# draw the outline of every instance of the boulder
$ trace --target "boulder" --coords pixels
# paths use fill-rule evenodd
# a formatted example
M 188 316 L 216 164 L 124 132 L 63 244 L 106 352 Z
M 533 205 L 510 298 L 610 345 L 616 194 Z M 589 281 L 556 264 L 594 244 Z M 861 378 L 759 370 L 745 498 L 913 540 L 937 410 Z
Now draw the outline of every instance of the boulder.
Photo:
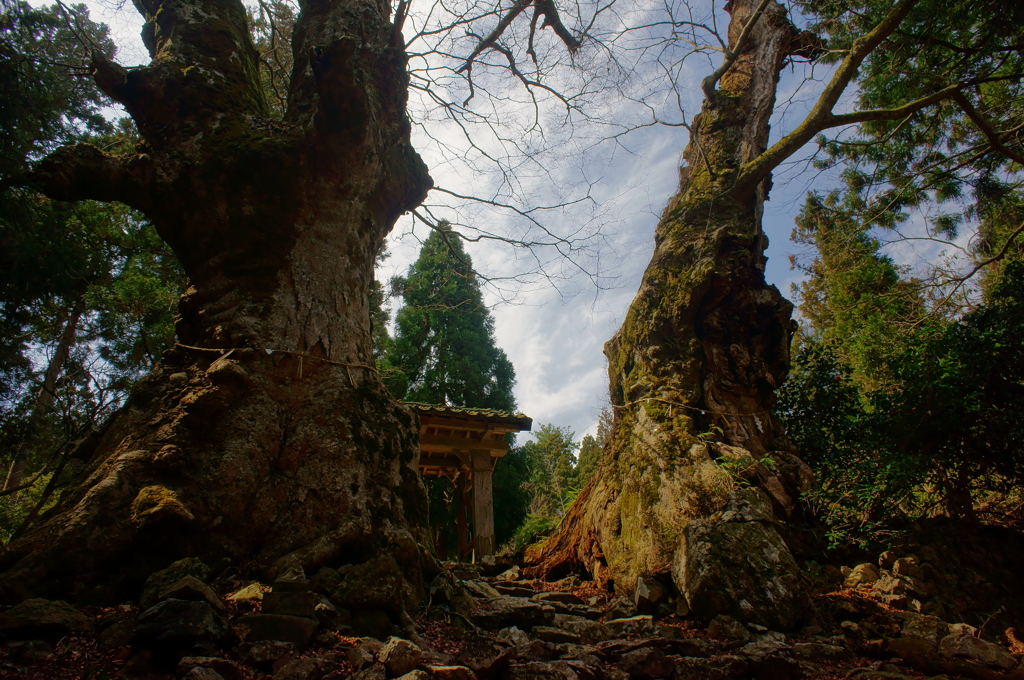
M 186 648 L 201 642 L 218 642 L 227 637 L 229 630 L 227 622 L 212 605 L 205 601 L 167 599 L 142 612 L 136 621 L 135 634 L 144 643 L 164 645 L 176 648 Z
M 88 629 L 89 621 L 83 614 L 73 607 L 62 601 L 52 601 L 39 598 L 24 601 L 0 615 L 0 636 L 16 639 L 56 639 Z
M 753 636 L 749 629 L 737 620 L 727 615 L 719 614 L 712 619 L 708 626 L 708 634 L 711 639 L 726 641 L 737 641 L 745 644 L 753 639 Z
M 653 614 L 659 605 L 666 601 L 669 593 L 667 588 L 652 575 L 642 575 L 637 578 L 637 582 L 634 591 L 633 604 L 640 613 Z
M 496 677 L 500 674 L 503 668 L 507 665 L 512 654 L 512 650 L 501 647 L 488 638 L 482 637 L 470 637 L 465 643 L 454 663 L 470 668 L 477 677 L 485 680 Z
M 851 651 L 845 647 L 837 645 L 813 642 L 801 642 L 792 645 L 792 653 L 795 658 L 806 661 L 819 662 L 837 662 L 850 659 L 853 655 Z
M 578 634 L 553 626 L 542 626 L 534 626 L 531 631 L 532 636 L 538 640 L 554 643 L 578 643 L 582 640 Z
M 238 664 L 229 660 L 217 657 L 203 657 L 185 656 L 178 662 L 177 669 L 177 675 L 185 675 L 196 668 L 207 668 L 215 671 L 226 680 L 244 680 L 248 673 Z
M 358 610 L 351 612 L 352 619 L 351 626 L 356 636 L 384 639 L 391 636 L 395 631 L 395 627 L 391 619 L 386 612 L 379 610 Z
M 429 677 L 435 680 L 476 680 L 476 675 L 468 668 L 464 666 L 446 666 L 426 665 L 425 669 Z
M 195 667 L 182 676 L 182 680 L 226 680 L 221 674 L 209 667 Z
M 483 599 L 495 598 L 503 596 L 500 592 L 486 582 L 477 580 L 463 581 L 463 584 L 472 596 Z
M 946 658 L 962 659 L 994 669 L 1005 671 L 1012 670 L 1017 664 L 1016 659 L 1000 646 L 986 641 L 967 633 L 960 632 L 950 634 L 942 638 L 939 644 L 939 653 Z
M 472 618 L 476 625 L 487 630 L 496 630 L 510 626 L 516 626 L 522 628 L 531 628 L 537 625 L 548 625 L 554 620 L 555 610 L 550 606 L 524 598 L 505 596 L 487 599 L 482 608 L 472 611 Z
M 933 616 L 914 615 L 907 618 L 902 625 L 901 635 L 906 638 L 925 640 L 937 648 L 941 640 L 949 634 L 949 624 Z
M 173 563 L 165 569 L 155 572 L 148 577 L 143 586 L 139 604 L 141 610 L 146 610 L 153 606 L 161 599 L 160 594 L 165 590 L 186 576 L 191 576 L 204 584 L 210 573 L 210 568 L 197 558 L 184 558 Z
M 898 556 L 894 551 L 888 550 L 879 555 L 878 562 L 878 566 L 880 570 L 891 570 L 893 565 L 898 558 Z
M 264 668 L 271 666 L 281 659 L 298 656 L 298 647 L 292 642 L 273 640 L 261 640 L 240 647 L 240 657 L 243 662 L 249 665 Z
M 641 680 L 654 680 L 671 677 L 676 665 L 659 649 L 651 647 L 646 647 L 625 653 L 620 659 L 618 665 L 620 669 L 628 674 L 630 678 Z
M 742 657 L 734 655 L 720 655 L 710 658 L 694 658 L 684 657 L 676 660 L 675 680 L 745 680 L 751 677 L 749 673 L 750 664 L 748 660 Z
M 267 640 L 290 642 L 296 645 L 300 649 L 305 649 L 319 625 L 317 619 L 276 614 L 261 614 L 244 615 L 236 623 L 242 631 L 245 641 L 252 642 Z
M 846 577 L 843 584 L 844 588 L 856 588 L 862 585 L 870 585 L 876 582 L 880 577 L 880 571 L 874 564 L 864 563 L 854 567 L 850 573 Z
M 338 586 L 341 584 L 342 578 L 338 571 L 332 568 L 324 566 L 318 571 L 310 581 L 310 589 L 315 592 L 328 596 L 334 593 Z
M 275 670 L 272 676 L 273 680 L 319 680 L 336 668 L 337 664 L 331 659 L 323 657 L 303 657 L 288 661 Z
M 752 642 L 736 650 L 736 654 L 747 659 L 751 677 L 757 680 L 797 680 L 804 675 L 799 662 L 794 656 L 791 649 L 788 645 L 775 642 Z
M 415 644 L 408 640 L 392 636 L 388 638 L 384 644 L 377 653 L 378 660 L 384 664 L 388 677 L 397 677 L 410 672 L 418 665 L 423 655 L 422 650 Z
M 397 678 L 397 680 L 431 680 L 432 677 L 430 673 L 426 671 L 416 669 Z
M 527 644 L 531 641 L 528 635 L 517 627 L 511 626 L 497 631 L 496 637 L 498 641 L 513 646 Z
M 547 604 L 555 602 L 564 604 L 575 605 L 587 605 L 584 601 L 575 594 L 555 591 L 548 591 L 535 594 L 530 598 L 534 601 Z
M 806 591 L 801 585 L 799 568 L 778 531 L 770 500 L 758 488 L 740 488 L 733 491 L 725 510 L 720 517 L 693 520 L 685 526 L 672 566 L 673 579 L 694 615 L 707 621 L 722 612 L 742 621 L 755 622 L 775 630 L 787 631 L 793 629 L 805 607 Z
M 908 555 L 893 561 L 892 572 L 897 575 L 920 580 L 925 578 L 919 559 L 914 555 Z
M 444 605 L 464 616 L 468 616 L 476 604 L 466 587 L 464 582 L 458 579 L 449 571 L 441 571 L 433 580 L 427 589 L 433 604 Z
M 171 599 L 194 600 L 202 600 L 209 603 L 222 613 L 226 612 L 225 605 L 209 586 L 197 578 L 191 575 L 186 575 L 161 591 L 158 596 L 158 600 Z
M 609 630 L 612 637 L 653 635 L 655 631 L 653 619 L 650 615 L 639 615 L 627 618 L 609 620 L 604 623 Z
M 583 617 L 561 614 L 554 616 L 553 625 L 560 629 L 576 636 L 578 641 L 584 644 L 590 644 L 613 638 L 612 630 L 608 625 Z
M 347 609 L 378 610 L 397 616 L 404 610 L 416 603 L 418 599 L 405 578 L 395 558 L 389 555 L 376 558 L 355 566 L 347 572 L 331 598 L 336 605 Z
M 321 598 L 315 593 L 310 591 L 279 592 L 273 591 L 264 595 L 261 612 L 267 614 L 275 614 L 316 619 L 316 607 Z

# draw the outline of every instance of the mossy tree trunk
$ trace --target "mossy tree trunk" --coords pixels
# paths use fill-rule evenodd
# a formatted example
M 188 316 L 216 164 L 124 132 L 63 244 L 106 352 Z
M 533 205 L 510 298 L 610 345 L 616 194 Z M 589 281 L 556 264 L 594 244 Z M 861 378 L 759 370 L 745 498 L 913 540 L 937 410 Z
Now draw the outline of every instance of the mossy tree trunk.
M 135 596 L 132 591 L 149 572 L 187 554 L 271 570 L 289 555 L 311 570 L 323 564 L 365 561 L 379 554 L 397 555 L 415 592 L 420 576 L 418 538 L 426 512 L 424 493 L 416 471 L 417 440 L 413 413 L 390 400 L 373 370 L 368 304 L 375 254 L 399 215 L 421 202 L 431 182 L 425 167 L 411 146 L 405 107 L 408 81 L 402 40 L 386 0 L 304 1 L 294 34 L 294 68 L 286 116 L 280 121 L 269 119 L 244 8 L 240 0 L 135 0 L 146 21 L 143 37 L 151 56 L 151 64 L 127 71 L 97 54 L 93 64 L 97 83 L 131 113 L 143 140 L 135 155 L 113 157 L 85 144 L 63 148 L 43 161 L 27 182 L 55 199 L 117 200 L 143 211 L 180 258 L 191 284 L 180 305 L 179 344 L 135 390 L 123 411 L 77 452 L 86 463 L 76 486 L 33 530 L 6 548 L 0 560 L 0 587 L 6 598 L 84 593 Z
M 760 563 L 752 555 L 786 550 L 773 524 L 794 510 L 796 495 L 810 483 L 810 470 L 800 460 L 773 413 L 773 391 L 787 378 L 792 305 L 764 280 L 766 238 L 760 225 L 771 176 L 745 173 L 750 163 L 766 150 L 779 73 L 789 55 L 806 47 L 778 2 L 735 0 L 731 3 L 730 46 L 738 46 L 745 25 L 753 28 L 715 90 L 714 79 L 704 84 L 709 96 L 692 126 L 692 138 L 685 152 L 678 191 L 663 213 L 655 234 L 655 251 L 622 328 L 605 346 L 615 420 L 600 468 L 561 524 L 562 528 L 537 554 L 541 572 L 552 575 L 571 567 L 613 581 L 618 591 L 630 594 L 639 575 L 672 573 L 679 590 L 699 616 L 727 613 L 779 627 L 792 626 L 797 606 L 772 602 L 751 614 L 740 602 L 710 601 L 699 587 L 701 567 L 693 564 L 695 524 L 717 517 L 732 504 L 744 504 L 743 480 L 762 488 L 753 501 L 772 517 L 737 515 L 772 525 L 773 536 L 749 536 L 749 556 L 736 570 L 792 580 L 795 565 L 787 550 L 781 567 Z M 777 615 L 766 610 L 782 606 L 787 612 Z M 715 539 L 704 535 L 701 542 L 709 546 Z M 749 600 L 759 607 L 756 592 Z

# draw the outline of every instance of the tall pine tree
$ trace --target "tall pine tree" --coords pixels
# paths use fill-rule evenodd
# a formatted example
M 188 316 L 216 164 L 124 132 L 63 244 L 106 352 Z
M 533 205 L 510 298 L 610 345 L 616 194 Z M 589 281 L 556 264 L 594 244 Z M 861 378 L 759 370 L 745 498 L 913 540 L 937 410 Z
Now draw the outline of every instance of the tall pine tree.
M 404 307 L 398 312 L 391 364 L 404 372 L 409 384 L 405 399 L 413 401 L 460 406 L 512 410 L 515 406 L 512 392 L 515 376 L 512 364 L 494 341 L 494 320 L 487 309 L 469 257 L 457 236 L 443 221 L 424 243 L 418 260 L 410 267 L 407 278 L 402 282 Z

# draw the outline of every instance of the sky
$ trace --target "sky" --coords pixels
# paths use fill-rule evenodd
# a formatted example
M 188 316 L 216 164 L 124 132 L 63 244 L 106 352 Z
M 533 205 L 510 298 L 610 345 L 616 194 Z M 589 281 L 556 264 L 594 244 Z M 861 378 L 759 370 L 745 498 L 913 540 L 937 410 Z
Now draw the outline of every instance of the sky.
M 675 54 L 660 57 L 672 67 L 658 71 L 650 62 L 622 70 L 628 77 L 615 77 L 602 62 L 602 49 L 582 48 L 570 65 L 548 30 L 537 43 L 542 63 L 554 64 L 536 79 L 568 92 L 582 88 L 579 111 L 569 113 L 562 102 L 542 99 L 536 108 L 523 88 L 508 87 L 485 62 L 473 68 L 479 91 L 460 122 L 448 119 L 426 92 L 414 90 L 410 104 L 414 144 L 423 156 L 439 190 L 431 192 L 420 216 L 449 219 L 466 227 L 468 235 L 495 234 L 524 241 L 548 239 L 521 215 L 483 203 L 458 201 L 445 191 L 485 198 L 492 203 L 516 205 L 557 236 L 580 239 L 581 249 L 568 259 L 554 247 L 516 248 L 489 238 L 465 246 L 485 279 L 484 292 L 495 320 L 496 341 L 514 363 L 517 379 L 515 394 L 519 410 L 540 423 L 570 428 L 578 439 L 596 432 L 599 411 L 608 404 L 606 364 L 601 348 L 620 326 L 653 250 L 653 233 L 661 210 L 677 188 L 680 158 L 688 137 L 683 126 L 653 125 L 627 132 L 591 120 L 619 120 L 641 127 L 653 111 L 665 121 L 691 120 L 700 107 L 699 80 L 712 68 L 718 56 L 699 54 L 680 63 Z M 809 188 L 828 189 L 831 179 L 809 168 L 806 151 L 776 172 L 773 191 L 765 212 L 764 229 L 769 239 L 767 279 L 789 297 L 791 285 L 802 278 L 790 268 L 789 257 L 800 250 L 790 239 L 794 219 Z M 113 0 L 89 0 L 91 17 L 109 25 L 119 47 L 117 60 L 127 67 L 148 61 L 138 36 L 142 21 L 131 5 Z M 796 66 L 784 73 L 773 129 L 773 141 L 798 123 L 826 73 Z M 377 274 L 381 280 L 405 273 L 429 231 L 416 216 L 402 217 L 388 241 L 391 255 Z M 433 55 L 410 61 L 415 74 L 429 75 L 453 97 L 465 83 Z M 641 0 L 632 9 L 597 25 L 611 35 L 616 23 L 639 25 L 648 12 L 663 11 L 664 2 L 644 7 Z M 431 20 L 413 16 L 406 28 L 406 36 Z M 530 212 L 533 207 L 576 201 L 567 208 Z M 467 41 L 444 46 L 460 54 Z M 724 21 L 724 15 L 705 14 L 703 21 Z M 470 145 L 462 131 L 466 124 L 473 130 Z M 488 124 L 473 127 L 475 115 Z M 496 96 L 481 94 L 490 87 Z

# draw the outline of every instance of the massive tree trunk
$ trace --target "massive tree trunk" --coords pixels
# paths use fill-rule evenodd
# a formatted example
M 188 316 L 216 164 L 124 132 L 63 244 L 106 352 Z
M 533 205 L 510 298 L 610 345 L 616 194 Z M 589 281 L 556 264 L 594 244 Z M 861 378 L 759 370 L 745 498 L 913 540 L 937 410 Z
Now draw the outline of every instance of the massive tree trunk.
M 795 626 L 801 607 L 795 562 L 783 539 L 782 520 L 794 511 L 797 494 L 810 483 L 810 472 L 784 434 L 773 412 L 774 392 L 788 372 L 792 305 L 764 280 L 766 238 L 760 224 L 771 177 L 741 172 L 766 149 L 779 74 L 786 57 L 803 46 L 783 7 L 774 1 L 732 0 L 729 43 L 738 54 L 725 71 L 717 91 L 714 76 L 704 82 L 708 99 L 692 126 L 692 138 L 684 154 L 679 190 L 663 213 L 655 235 L 655 251 L 621 330 L 605 345 L 615 420 L 600 468 L 563 521 L 561 531 L 546 542 L 537 556 L 541 574 L 557 574 L 570 567 L 613 582 L 618 591 L 631 594 L 639 575 L 669 574 L 692 612 L 707 619 L 720 612 L 780 629 Z M 747 25 L 753 26 L 746 40 L 741 37 Z
M 386 0 L 304 0 L 294 34 L 294 70 L 285 120 L 269 120 L 243 4 L 238 0 L 135 0 L 146 21 L 143 36 L 152 58 L 150 65 L 127 71 L 97 54 L 94 58 L 95 79 L 109 95 L 126 106 L 144 140 L 135 156 L 112 157 L 84 144 L 61 149 L 40 163 L 30 183 L 53 198 L 119 200 L 145 213 L 181 260 L 191 285 L 180 304 L 179 343 L 135 389 L 124 409 L 78 452 L 89 463 L 77 486 L 27 535 L 10 545 L 0 558 L 0 591 L 8 600 L 35 595 L 134 596 L 147 573 L 187 554 L 267 570 L 296 559 L 307 569 L 363 561 L 384 553 L 396 556 L 416 597 L 425 496 L 416 471 L 417 440 L 413 413 L 390 399 L 373 369 L 368 304 L 375 254 L 400 214 L 420 203 L 431 183 L 426 168 L 410 145 L 404 49 Z

